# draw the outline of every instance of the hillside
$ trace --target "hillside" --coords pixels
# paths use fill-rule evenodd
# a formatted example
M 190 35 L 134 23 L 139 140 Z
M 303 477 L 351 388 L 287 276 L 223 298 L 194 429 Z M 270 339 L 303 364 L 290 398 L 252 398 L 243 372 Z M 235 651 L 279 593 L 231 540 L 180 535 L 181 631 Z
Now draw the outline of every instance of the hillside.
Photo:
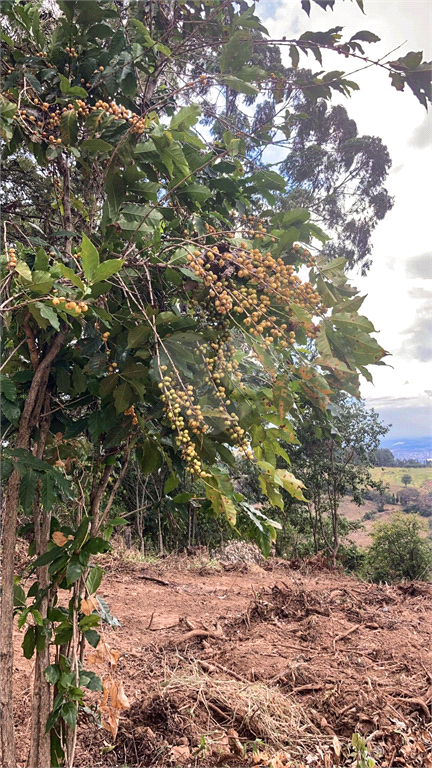
M 431 744 L 427 728 L 429 722 L 431 653 L 429 648 L 430 586 L 420 582 L 389 587 L 364 584 L 328 568 L 318 559 L 297 571 L 281 560 L 243 562 L 249 555 L 223 565 L 203 554 L 192 559 L 171 556 L 154 564 L 126 562 L 120 557 L 104 556 L 108 573 L 99 592 L 121 623 L 121 628 L 104 630 L 103 639 L 110 655 L 111 673 L 102 653 L 88 653 L 85 666 L 103 675 L 117 693 L 121 682 L 131 707 L 121 710 L 117 738 L 89 722 L 80 722 L 76 766 L 82 766 L 243 766 L 255 764 L 272 768 L 315 768 L 353 765 L 348 744 L 354 731 L 368 738 L 369 749 L 381 766 L 431 766 Z M 21 632 L 16 631 L 16 720 L 21 746 L 21 768 L 26 762 L 31 664 L 20 653 Z M 100 694 L 89 694 L 99 701 Z

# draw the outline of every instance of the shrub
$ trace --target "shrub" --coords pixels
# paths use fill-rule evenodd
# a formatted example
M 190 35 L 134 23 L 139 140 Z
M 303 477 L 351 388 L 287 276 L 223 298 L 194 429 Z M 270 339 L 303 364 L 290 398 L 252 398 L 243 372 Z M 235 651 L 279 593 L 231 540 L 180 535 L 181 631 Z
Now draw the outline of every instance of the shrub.
M 427 580 L 430 575 L 432 561 L 429 541 L 421 536 L 419 532 L 426 530 L 423 522 L 415 515 L 403 515 L 397 512 L 389 523 L 377 522 L 374 526 L 372 533 L 373 543 L 369 549 L 367 559 L 367 571 L 371 581 L 399 581 L 405 579 L 414 579 Z

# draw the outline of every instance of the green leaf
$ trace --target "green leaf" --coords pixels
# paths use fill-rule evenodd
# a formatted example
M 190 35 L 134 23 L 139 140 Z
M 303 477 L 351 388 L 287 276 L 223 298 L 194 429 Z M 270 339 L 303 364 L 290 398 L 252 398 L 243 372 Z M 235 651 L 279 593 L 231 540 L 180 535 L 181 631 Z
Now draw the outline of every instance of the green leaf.
M 186 196 L 194 202 L 201 204 L 205 202 L 212 194 L 211 190 L 203 184 L 191 183 L 181 188 L 178 192 L 179 197 Z
M 27 630 L 24 637 L 22 644 L 23 654 L 26 659 L 31 659 L 33 655 L 36 643 L 36 627 L 30 626 Z
M 13 402 L 16 400 L 17 393 L 15 385 L 13 381 L 9 377 L 5 375 L 0 375 L 0 388 L 1 394 L 9 400 Z M 3 354 L 5 351 L 3 348 Z
M 124 263 L 124 259 L 110 259 L 103 262 L 95 269 L 92 282 L 96 283 L 106 279 L 119 271 Z
M 85 638 L 89 644 L 93 647 L 97 647 L 98 644 L 100 640 L 100 636 L 98 632 L 96 630 L 92 629 L 88 629 L 87 631 L 83 633 Z
M 195 493 L 184 492 L 182 492 L 178 494 L 172 499 L 173 503 L 178 504 L 184 504 L 188 502 L 193 498 L 195 497 Z
M 91 614 L 90 616 L 84 616 L 79 622 L 79 627 L 83 632 L 86 631 L 92 627 L 96 626 L 100 623 L 101 619 L 99 615 L 95 614 Z
M 29 469 L 23 476 L 21 479 L 19 491 L 19 500 L 24 512 L 28 513 L 32 510 L 37 490 L 38 477 L 33 470 Z
M 164 485 L 164 494 L 168 494 L 168 493 L 176 488 L 180 482 L 178 477 L 176 473 L 172 472 L 171 473 L 166 481 Z
M 60 135 L 63 143 L 67 146 L 76 143 L 78 135 L 78 130 L 77 115 L 74 109 L 70 109 L 63 112 L 60 119 Z
M 81 248 L 81 257 L 83 269 L 86 278 L 89 282 L 92 280 L 94 273 L 99 265 L 99 257 L 98 252 L 87 236 L 83 233 Z
M 170 124 L 170 130 L 174 130 L 176 129 L 182 131 L 191 127 L 196 123 L 202 111 L 200 106 L 196 104 L 191 104 L 180 109 L 172 118 Z
M 42 317 L 49 321 L 50 325 L 56 329 L 54 330 L 60 331 L 60 326 L 59 319 L 57 314 L 53 308 L 47 304 L 40 302 L 36 302 L 35 306 L 39 311 Z
M 86 542 L 83 547 L 83 551 L 85 551 L 91 554 L 97 554 L 106 552 L 111 549 L 109 542 L 104 539 L 100 537 L 93 537 Z
M 127 347 L 130 349 L 141 347 L 141 346 L 146 344 L 152 332 L 149 326 L 145 325 L 140 325 L 130 330 L 128 334 Z
M 299 62 L 299 51 L 297 47 L 293 45 L 290 45 L 289 54 L 291 59 L 292 67 L 295 69 L 297 69 Z
M 73 270 L 62 263 L 59 263 L 58 265 L 62 275 L 72 283 L 76 287 L 83 292 L 85 291 L 85 286 L 83 282 Z
M 82 575 L 84 571 L 84 568 L 78 558 L 78 555 L 73 555 L 70 560 L 67 566 L 66 573 L 66 580 L 68 585 L 75 583 Z
M 26 262 L 22 260 L 18 261 L 15 267 L 15 271 L 20 275 L 27 281 L 31 282 L 32 280 L 32 274 L 30 269 Z
M 117 413 L 121 413 L 128 409 L 133 401 L 133 392 L 130 386 L 127 382 L 123 382 L 115 388 L 114 393 L 113 392 L 115 406 Z
M 61 673 L 58 664 L 52 664 L 47 666 L 44 672 L 47 682 L 52 685 L 56 684 L 60 678 Z
M 86 580 L 86 587 L 90 595 L 93 595 L 97 590 L 101 583 L 103 574 L 103 570 L 100 566 L 96 565 L 90 569 L 88 576 Z
M 73 633 L 73 628 L 70 622 L 66 621 L 61 623 L 55 630 L 55 645 L 62 645 L 68 643 L 72 639 Z
M 235 91 L 243 94 L 257 96 L 260 92 L 258 88 L 250 83 L 248 83 L 241 79 L 230 75 L 223 75 L 222 82 L 230 88 Z
M 188 175 L 190 171 L 187 161 L 181 146 L 177 141 L 173 141 L 170 145 L 160 150 L 159 151 L 160 158 L 167 168 L 171 176 L 175 165 L 184 175 Z
M 46 511 L 49 512 L 57 501 L 57 495 L 55 489 L 55 478 L 51 472 L 45 472 L 42 478 L 41 485 L 40 499 L 41 503 Z
M 80 145 L 82 149 L 85 149 L 92 153 L 104 153 L 109 152 L 114 149 L 113 145 L 101 139 L 87 139 Z
M 374 42 L 378 42 L 382 39 L 378 37 L 378 36 L 371 32 L 364 30 L 357 33 L 351 37 L 349 42 L 354 41 L 361 41 L 373 43 Z
M 73 732 L 76 727 L 78 712 L 78 705 L 72 702 L 68 702 L 62 706 L 61 711 L 61 715 L 66 723 Z
M 70 91 L 71 87 L 71 84 L 69 80 L 64 76 L 60 74 L 59 76 L 60 80 L 60 89 L 62 94 L 66 94 Z

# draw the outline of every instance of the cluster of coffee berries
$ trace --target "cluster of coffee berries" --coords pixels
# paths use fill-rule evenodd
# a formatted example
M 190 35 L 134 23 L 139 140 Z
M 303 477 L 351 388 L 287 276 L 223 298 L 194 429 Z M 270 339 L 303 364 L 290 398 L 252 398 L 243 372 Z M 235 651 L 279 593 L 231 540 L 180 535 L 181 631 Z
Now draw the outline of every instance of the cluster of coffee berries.
M 77 316 L 88 311 L 88 305 L 82 301 L 76 302 L 73 300 L 69 300 L 63 296 L 56 296 L 52 298 L 52 302 L 53 306 L 59 306 L 62 308 L 63 304 L 65 309 L 69 311 L 73 311 Z
M 62 139 L 59 134 L 62 115 L 74 110 L 78 118 L 86 118 L 92 113 L 99 112 L 129 123 L 132 128 L 132 133 L 140 134 L 149 128 L 150 122 L 148 117 L 136 114 L 112 101 L 108 103 L 101 100 L 92 105 L 81 99 L 77 99 L 67 105 L 51 104 L 42 101 L 36 97 L 24 108 L 19 108 L 13 118 L 20 121 L 23 126 L 31 130 L 32 134 L 52 144 L 62 144 Z M 71 49 L 71 56 L 74 49 Z
M 16 251 L 14 247 L 10 247 L 8 250 L 7 254 L 8 258 L 8 269 L 12 271 L 15 269 L 17 262 L 17 258 Z
M 78 54 L 75 48 L 67 46 L 65 49 L 68 54 L 69 52 L 70 57 L 75 59 L 78 58 Z
M 164 404 L 164 411 L 171 425 L 171 429 L 177 431 L 177 436 L 175 440 L 177 447 L 181 449 L 182 458 L 186 464 L 186 471 L 204 478 L 208 476 L 197 453 L 191 434 L 195 435 L 204 434 L 208 429 L 200 406 L 195 403 L 193 385 L 185 386 L 172 375 L 165 373 L 162 380 L 158 385 L 161 392 L 161 399 Z M 162 366 L 161 370 L 166 370 L 166 366 Z
M 129 408 L 124 411 L 124 415 L 127 416 L 131 416 L 132 418 L 132 425 L 136 426 L 137 424 L 138 426 L 138 419 L 136 415 L 135 409 L 133 405 L 132 404 Z
M 268 345 L 279 339 L 282 347 L 287 345 L 287 323 L 278 324 L 276 316 L 289 317 L 293 315 L 292 305 L 294 304 L 304 309 L 311 315 L 321 314 L 324 310 L 320 296 L 309 282 L 302 282 L 291 265 L 286 265 L 281 258 L 275 259 L 269 251 L 262 253 L 258 248 L 248 248 L 244 241 L 239 247 L 232 246 L 229 251 L 218 246 L 189 253 L 187 258 L 192 271 L 202 280 L 214 302 L 214 309 L 221 315 L 237 316 L 253 336 L 263 337 L 264 343 Z M 313 337 L 316 332 L 315 327 L 310 320 L 297 321 L 297 328 L 301 325 L 308 336 Z M 292 332 L 288 337 L 288 343 L 293 343 L 295 336 Z

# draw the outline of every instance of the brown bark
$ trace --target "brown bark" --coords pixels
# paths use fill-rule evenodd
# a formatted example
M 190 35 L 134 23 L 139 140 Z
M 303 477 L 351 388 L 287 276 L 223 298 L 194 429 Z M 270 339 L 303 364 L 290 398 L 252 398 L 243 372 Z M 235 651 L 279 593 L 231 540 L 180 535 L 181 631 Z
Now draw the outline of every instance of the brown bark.
M 50 712 L 50 687 L 43 672 L 50 663 L 49 647 L 48 642 L 45 649 L 36 653 L 32 706 L 30 748 L 27 767 L 50 768 L 51 763 L 50 748 L 50 734 L 45 732 L 45 726 Z M 40 493 L 38 489 L 33 511 L 36 552 L 37 558 L 46 551 L 50 536 L 50 530 L 51 514 L 40 506 Z M 48 391 L 44 399 L 44 411 L 40 420 L 40 433 L 35 455 L 42 459 L 51 421 L 50 409 L 51 395 Z M 48 565 L 37 569 L 37 578 L 40 589 L 47 591 L 39 606 L 39 610 L 43 619 L 47 618 L 49 603 L 49 578 Z
M 20 475 L 16 468 L 9 478 L 2 524 L 2 580 L 1 609 L 2 631 L 0 637 L 0 696 L 2 768 L 16 768 L 16 757 L 13 714 L 13 584 L 17 518 L 19 502 Z M 39 363 L 33 378 L 20 420 L 15 447 L 28 449 L 32 430 L 38 422 L 43 402 L 39 394 L 45 390 L 51 365 L 63 343 L 66 334 L 62 331 L 55 338 L 51 346 L 44 357 Z

